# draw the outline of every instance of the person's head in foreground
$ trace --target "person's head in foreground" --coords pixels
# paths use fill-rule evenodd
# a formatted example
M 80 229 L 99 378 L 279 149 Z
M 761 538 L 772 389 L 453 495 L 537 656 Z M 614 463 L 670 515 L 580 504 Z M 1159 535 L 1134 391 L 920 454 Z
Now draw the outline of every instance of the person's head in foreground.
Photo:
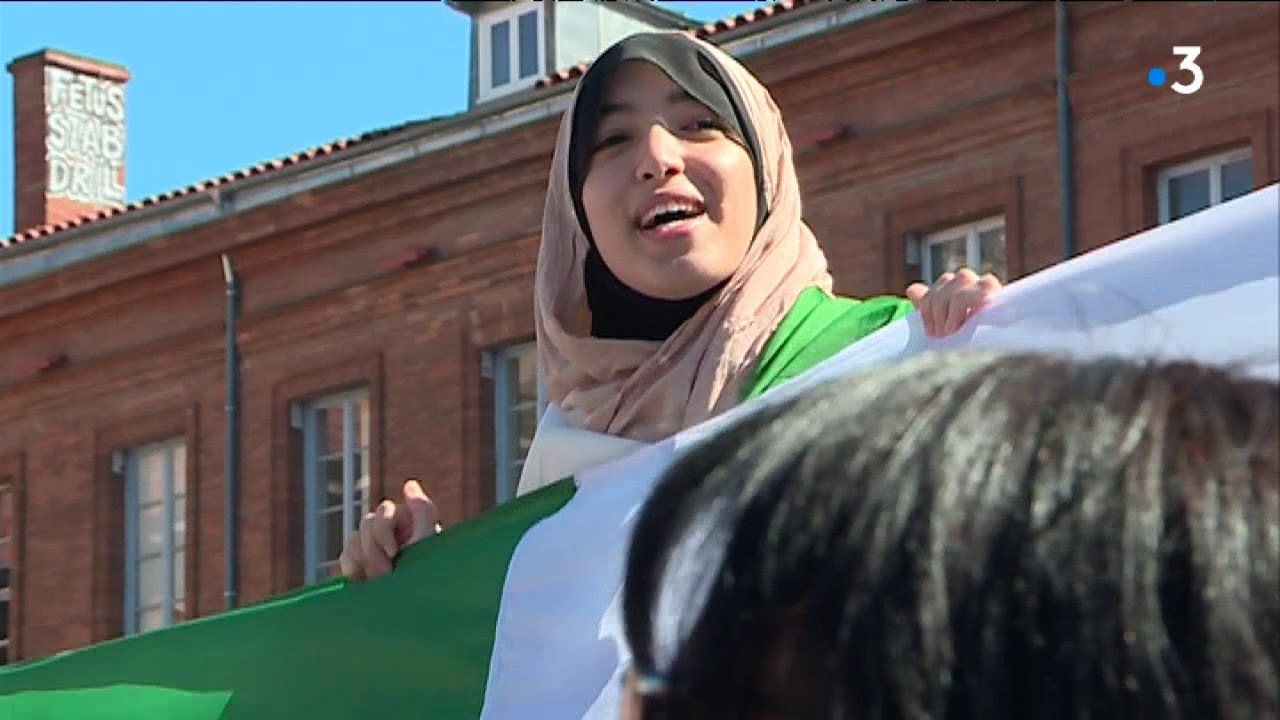
M 1210 367 L 1111 360 L 1078 362 L 1020 355 L 945 354 L 928 356 L 820 387 L 740 422 L 679 460 L 655 489 L 637 521 L 627 562 L 622 612 L 634 663 L 627 679 L 623 718 L 962 718 L 975 720 L 1041 718 L 1264 718 L 1280 712 L 1280 388 L 1274 383 L 1242 379 Z

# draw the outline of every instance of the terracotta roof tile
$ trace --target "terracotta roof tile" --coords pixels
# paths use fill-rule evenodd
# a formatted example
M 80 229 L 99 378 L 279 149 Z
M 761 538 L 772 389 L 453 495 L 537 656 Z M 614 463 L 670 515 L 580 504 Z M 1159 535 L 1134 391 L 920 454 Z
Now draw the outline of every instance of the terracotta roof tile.
M 325 144 L 190 185 L 133 202 L 121 207 L 108 209 L 67 221 L 25 229 L 8 237 L 0 237 L 0 253 L 9 248 L 44 239 L 61 232 L 156 205 L 186 196 L 231 184 L 243 179 L 259 176 L 287 167 L 322 157 L 331 156 L 361 144 L 432 120 L 412 122 L 371 132 Z M 819 0 L 780 0 L 758 9 L 697 27 L 689 32 L 697 37 L 706 38 L 777 16 L 814 3 Z M 587 61 L 574 66 L 557 71 L 539 80 L 535 87 L 544 88 L 560 84 L 581 76 L 589 65 Z
M 38 226 L 18 232 L 8 237 L 0 237 L 0 250 L 49 237 L 60 232 L 95 222 L 230 184 L 240 180 L 265 174 L 269 172 L 318 158 L 331 155 L 418 123 L 414 122 L 365 133 L 355 137 L 340 140 L 294 153 L 284 157 L 264 162 L 217 177 L 165 192 L 132 202 L 120 207 L 105 209 L 66 221 Z

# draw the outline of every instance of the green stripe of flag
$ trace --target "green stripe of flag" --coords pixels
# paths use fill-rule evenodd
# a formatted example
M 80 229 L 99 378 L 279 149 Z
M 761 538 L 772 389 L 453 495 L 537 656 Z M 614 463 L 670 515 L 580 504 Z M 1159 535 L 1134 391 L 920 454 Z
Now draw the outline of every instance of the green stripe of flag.
M 375 706 L 383 717 L 416 717 L 429 710 L 429 717 L 445 720 L 477 718 L 481 712 L 498 611 L 509 562 L 520 539 L 535 523 L 560 509 L 575 493 L 573 481 L 562 481 L 416 545 L 405 552 L 391 577 L 351 586 L 337 579 L 249 607 L 126 639 L 118 640 L 0 671 L 0 718 L 155 717 L 156 707 L 166 707 L 164 716 L 187 720 L 305 718 L 312 720 L 359 717 Z M 230 693 L 225 713 L 216 698 L 192 693 Z M 83 714 L 100 707 L 107 701 L 114 715 Z M 101 692 L 43 692 L 96 689 Z

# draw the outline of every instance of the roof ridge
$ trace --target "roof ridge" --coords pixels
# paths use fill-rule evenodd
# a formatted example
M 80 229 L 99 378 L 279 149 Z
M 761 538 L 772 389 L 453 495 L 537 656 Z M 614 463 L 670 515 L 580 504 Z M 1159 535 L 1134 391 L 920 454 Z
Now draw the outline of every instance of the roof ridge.
M 372 130 L 309 147 L 195 182 L 187 185 L 151 195 L 119 206 L 86 213 L 71 219 L 34 226 L 0 239 L 0 251 L 21 244 L 80 226 L 179 198 L 217 188 L 245 179 L 342 151 L 363 143 L 386 136 L 405 129 L 438 119 L 433 117 L 422 120 L 414 120 Z

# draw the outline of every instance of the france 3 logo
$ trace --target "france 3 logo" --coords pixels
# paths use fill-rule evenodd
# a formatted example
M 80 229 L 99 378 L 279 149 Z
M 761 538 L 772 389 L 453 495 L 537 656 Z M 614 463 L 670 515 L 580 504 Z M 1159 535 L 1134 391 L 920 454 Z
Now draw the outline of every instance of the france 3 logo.
M 1190 83 L 1174 82 L 1169 87 L 1176 92 L 1185 95 L 1193 94 L 1201 88 L 1204 80 L 1204 74 L 1202 68 L 1195 62 L 1201 53 L 1201 46 L 1173 46 L 1172 51 L 1173 55 L 1182 57 L 1182 60 L 1178 66 L 1178 70 L 1190 73 Z M 1164 85 L 1168 78 L 1165 70 L 1156 66 L 1148 71 L 1148 82 L 1155 87 L 1160 87 Z

